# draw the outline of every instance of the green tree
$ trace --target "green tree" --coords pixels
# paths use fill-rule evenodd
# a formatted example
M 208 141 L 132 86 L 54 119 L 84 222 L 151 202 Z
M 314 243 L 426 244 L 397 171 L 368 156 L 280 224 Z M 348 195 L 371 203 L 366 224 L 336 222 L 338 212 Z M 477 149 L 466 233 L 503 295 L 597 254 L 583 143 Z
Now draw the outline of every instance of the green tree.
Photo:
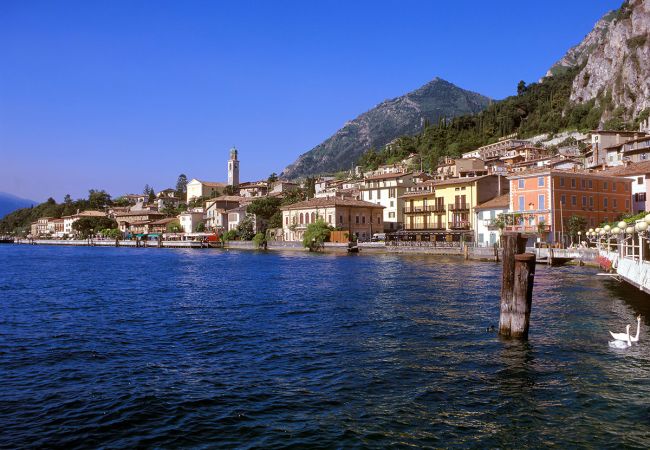
M 267 180 L 268 183 L 270 184 L 276 182 L 278 179 L 278 177 L 276 173 L 274 172 L 270 174 Z
M 180 223 L 177 219 L 173 221 L 169 222 L 166 227 L 166 231 L 172 233 L 178 233 L 182 231 L 181 228 Z
M 315 194 L 315 188 L 316 178 L 314 177 L 307 177 L 305 183 L 305 194 L 306 198 L 313 198 Z
M 152 186 L 149 191 L 148 198 L 148 203 L 152 203 L 154 202 L 156 197 L 155 192 Z
M 307 248 L 314 249 L 321 247 L 329 238 L 331 231 L 331 229 L 323 219 L 319 218 L 315 222 L 308 225 L 303 237 L 303 246 Z
M 587 221 L 584 217 L 576 215 L 572 215 L 567 221 L 567 229 L 571 237 L 572 241 L 577 240 L 578 235 L 578 231 L 584 232 L 587 225 Z
M 195 229 L 196 232 L 205 232 L 206 229 L 205 224 L 204 222 L 199 222 L 201 223 L 198 223 Z
M 113 205 L 115 206 L 124 207 L 129 205 L 129 203 L 128 199 L 122 196 L 119 197 L 113 200 Z
M 239 191 L 238 190 L 237 186 L 228 185 L 224 187 L 223 192 L 224 195 L 237 195 L 235 194 Z
M 185 198 L 185 195 L 187 191 L 187 185 L 188 181 L 186 175 L 181 173 L 178 177 L 177 179 L 176 186 L 176 196 L 182 199 Z
M 229 230 L 222 235 L 222 241 L 228 241 L 237 239 L 238 235 L 237 230 L 233 229 L 234 230 Z
M 247 209 L 247 213 L 256 215 L 258 217 L 267 221 L 271 219 L 272 216 L 278 212 L 281 204 L 281 200 L 275 197 L 262 197 L 254 199 L 248 206 Z
M 98 190 L 92 189 L 89 190 L 88 203 L 88 207 L 91 209 L 102 210 L 111 205 L 112 205 L 111 196 L 107 192 L 103 190 Z
M 72 223 L 72 229 L 76 231 L 84 238 L 86 238 L 100 232 L 102 230 L 112 229 L 117 228 L 118 224 L 115 220 L 105 217 L 83 217 Z
M 522 80 L 518 82 L 517 89 L 517 95 L 519 96 L 523 95 L 526 91 L 526 83 Z
M 253 237 L 253 241 L 257 249 L 265 247 L 266 242 L 266 237 L 264 233 L 258 233 Z
M 243 240 L 251 240 L 255 234 L 254 229 L 254 225 L 252 216 L 248 215 L 242 219 L 237 227 L 237 233 L 239 237 Z
M 110 228 L 108 229 L 99 230 L 101 231 L 98 233 L 107 238 L 114 239 L 121 239 L 123 236 L 123 234 L 119 229 L 115 228 Z

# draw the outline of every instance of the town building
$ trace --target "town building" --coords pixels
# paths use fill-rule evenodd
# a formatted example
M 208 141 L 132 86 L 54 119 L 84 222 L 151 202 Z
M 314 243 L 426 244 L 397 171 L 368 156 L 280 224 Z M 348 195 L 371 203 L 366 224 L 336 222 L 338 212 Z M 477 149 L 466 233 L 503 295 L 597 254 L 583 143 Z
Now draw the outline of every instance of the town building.
M 85 217 L 90 218 L 105 217 L 108 215 L 102 211 L 90 210 L 86 210 L 72 215 L 63 217 L 63 233 L 71 236 L 76 234 L 72 226 L 74 222 L 80 219 Z
M 592 130 L 589 135 L 590 147 L 585 154 L 585 161 L 584 165 L 587 169 L 599 166 L 612 166 L 621 164 L 623 155 L 620 151 L 620 145 L 630 141 L 645 137 L 646 133 L 637 131 Z
M 373 234 L 384 231 L 383 216 L 382 211 L 385 207 L 379 204 L 358 200 L 331 197 L 329 198 L 315 198 L 281 207 L 283 228 L 283 236 L 285 241 L 301 241 L 309 224 L 321 219 L 325 221 L 328 225 L 349 233 L 350 236 L 354 236 L 360 240 L 369 240 Z
M 188 202 L 199 197 L 206 198 L 212 198 L 217 196 L 222 193 L 224 188 L 225 188 L 227 183 L 202 181 L 197 179 L 193 179 L 186 184 L 187 198 Z
M 508 181 L 501 175 L 484 175 L 476 177 L 466 177 L 437 181 L 429 181 L 411 188 L 400 197 L 403 203 L 404 229 L 397 234 L 398 238 L 412 238 L 416 240 L 441 241 L 457 241 L 461 240 L 470 241 L 474 239 L 477 218 L 475 212 L 477 206 L 508 191 Z
M 178 218 L 182 232 L 187 233 L 193 233 L 199 231 L 200 224 L 205 224 L 205 214 L 203 208 L 197 208 L 185 211 L 179 214 Z
M 505 218 L 509 210 L 509 206 L 510 199 L 509 194 L 504 194 L 482 203 L 477 206 L 474 210 L 477 216 L 476 221 L 476 234 L 475 241 L 478 246 L 489 246 L 500 243 L 501 229 L 499 221 Z
M 624 165 L 613 167 L 603 172 L 601 174 L 627 178 L 632 181 L 631 187 L 632 199 L 632 212 L 635 213 L 645 212 L 648 205 L 646 202 L 649 194 L 648 190 L 650 186 L 650 160 L 634 163 L 630 163 L 626 161 Z
M 124 233 L 131 234 L 141 234 L 147 232 L 147 225 L 151 222 L 159 220 L 163 218 L 164 214 L 158 211 L 140 210 L 133 211 L 121 212 L 115 214 L 115 219 L 118 224 L 118 228 Z
M 228 211 L 241 207 L 239 206 L 250 200 L 240 196 L 223 195 L 206 201 L 205 216 L 206 229 L 212 231 L 228 231 Z
M 567 243 L 568 221 L 571 216 L 579 216 L 585 218 L 587 227 L 594 228 L 604 222 L 611 222 L 632 211 L 631 198 L 631 188 L 632 180 L 608 175 L 602 172 L 588 171 L 563 171 L 555 169 L 543 168 L 543 169 L 514 174 L 508 177 L 510 184 L 510 217 L 506 230 L 523 232 L 533 234 L 542 240 Z
M 156 194 L 156 198 L 155 202 L 158 210 L 161 210 L 167 208 L 177 208 L 182 200 L 177 196 L 176 190 L 169 188 L 161 191 Z
M 267 195 L 268 191 L 268 183 L 265 181 L 257 181 L 255 182 L 245 182 L 238 185 L 239 196 L 250 198 L 262 197 Z
M 514 148 L 529 145 L 531 141 L 509 138 L 501 138 L 498 142 L 486 145 L 462 154 L 462 158 L 475 158 L 486 161 L 492 158 L 500 158 L 506 154 L 510 150 Z
M 382 231 L 387 232 L 396 231 L 402 228 L 404 220 L 403 211 L 403 201 L 401 197 L 408 189 L 414 185 L 412 172 L 395 172 L 370 176 L 365 178 L 364 183 L 360 189 L 362 201 L 370 202 L 384 207 L 382 223 L 384 228 Z
M 477 158 L 464 158 L 454 159 L 446 156 L 441 163 L 437 166 L 435 174 L 435 179 L 442 180 L 452 178 L 473 176 L 486 175 L 488 171 L 484 161 Z

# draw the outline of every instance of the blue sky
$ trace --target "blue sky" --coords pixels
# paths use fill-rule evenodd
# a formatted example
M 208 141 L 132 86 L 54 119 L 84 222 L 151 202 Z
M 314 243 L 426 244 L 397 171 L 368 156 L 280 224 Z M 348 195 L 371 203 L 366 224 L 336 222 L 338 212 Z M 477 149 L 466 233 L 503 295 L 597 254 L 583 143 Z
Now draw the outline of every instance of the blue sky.
M 60 201 L 67 192 L 76 197 L 86 196 L 89 188 L 107 189 L 114 196 L 129 192 L 141 192 L 146 182 L 159 190 L 173 185 L 179 173 L 212 181 L 225 180 L 228 150 L 234 143 L 240 151 L 242 181 L 267 178 L 331 135 L 347 121 L 384 100 L 404 94 L 438 76 L 460 86 L 497 99 L 515 93 L 518 80 L 535 81 L 573 45 L 577 44 L 604 13 L 619 6 L 621 1 L 593 0 L 531 2 L 513 1 L 378 1 L 356 2 L 153 1 L 67 2 L 68 1 L 0 1 L 0 190 L 40 201 L 52 196 Z

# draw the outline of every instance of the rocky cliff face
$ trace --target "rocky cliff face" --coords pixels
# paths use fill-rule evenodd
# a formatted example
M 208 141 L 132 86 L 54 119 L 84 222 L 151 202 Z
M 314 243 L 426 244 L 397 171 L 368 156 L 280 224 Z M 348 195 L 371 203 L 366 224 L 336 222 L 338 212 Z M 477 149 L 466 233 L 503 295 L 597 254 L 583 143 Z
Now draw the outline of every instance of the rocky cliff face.
M 444 80 L 437 78 L 420 88 L 403 96 L 384 102 L 347 123 L 331 137 L 301 156 L 292 164 L 285 169 L 282 175 L 291 178 L 350 169 L 363 152 L 371 148 L 378 149 L 400 136 L 417 134 L 421 129 L 425 121 L 436 122 L 440 119 L 479 112 L 487 106 L 490 100 L 486 97 L 476 93 L 464 90 Z
M 579 45 L 573 48 L 551 68 L 548 75 L 564 67 L 585 65 L 574 79 L 570 99 L 573 103 L 582 103 L 595 99 L 596 105 L 602 109 L 601 123 L 614 116 L 619 116 L 627 120 L 635 117 L 643 110 L 650 107 L 650 0 L 632 0 L 623 4 L 619 10 L 609 13 L 598 22 L 595 27 Z

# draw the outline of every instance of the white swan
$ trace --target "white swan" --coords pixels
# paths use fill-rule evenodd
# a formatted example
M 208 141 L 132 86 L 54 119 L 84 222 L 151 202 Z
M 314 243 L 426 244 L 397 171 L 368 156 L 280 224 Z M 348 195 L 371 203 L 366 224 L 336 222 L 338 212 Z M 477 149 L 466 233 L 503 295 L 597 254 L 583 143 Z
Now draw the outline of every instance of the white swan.
M 617 348 L 621 349 L 626 348 L 631 346 L 631 342 L 629 334 L 628 334 L 626 340 L 618 340 L 610 341 L 609 344 L 610 347 Z M 627 327 L 629 332 L 629 324 Z
M 630 327 L 629 323 L 626 327 L 626 333 L 613 333 L 609 331 L 611 336 L 616 340 L 619 341 L 627 341 L 629 337 L 630 333 Z
M 639 341 L 640 325 L 641 319 L 641 315 L 638 315 L 637 318 L 637 327 L 636 336 L 630 337 L 631 342 L 637 342 Z

